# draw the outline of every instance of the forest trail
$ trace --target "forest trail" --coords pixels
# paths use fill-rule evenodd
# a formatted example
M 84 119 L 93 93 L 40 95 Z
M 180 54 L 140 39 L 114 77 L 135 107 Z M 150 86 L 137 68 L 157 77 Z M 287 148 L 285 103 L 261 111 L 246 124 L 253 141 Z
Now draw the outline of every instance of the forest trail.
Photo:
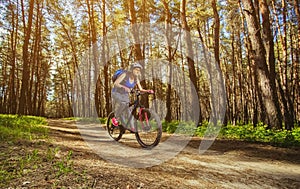
M 72 158 L 74 169 L 85 172 L 85 184 L 81 187 L 96 188 L 300 188 L 300 153 L 299 149 L 295 149 L 279 148 L 264 144 L 257 144 L 239 141 L 216 140 L 209 150 L 202 154 L 197 153 L 200 142 L 200 138 L 196 137 L 192 139 L 186 147 L 179 154 L 163 163 L 152 167 L 144 168 L 135 168 L 123 166 L 109 161 L 102 158 L 92 151 L 82 137 L 74 121 L 58 120 L 48 120 L 50 129 L 49 136 L 53 146 L 59 146 L 62 155 L 71 149 L 73 153 Z M 129 138 L 123 141 L 124 145 L 131 143 L 138 145 L 137 142 Z M 77 188 L 79 183 L 72 185 L 71 178 L 67 185 L 73 188 Z

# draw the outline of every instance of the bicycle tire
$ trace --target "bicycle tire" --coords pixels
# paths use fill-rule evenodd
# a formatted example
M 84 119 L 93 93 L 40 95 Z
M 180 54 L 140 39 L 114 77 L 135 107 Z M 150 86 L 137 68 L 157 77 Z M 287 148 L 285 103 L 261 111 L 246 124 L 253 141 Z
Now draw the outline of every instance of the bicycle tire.
M 111 120 L 114 116 L 115 118 L 114 112 L 111 112 L 108 117 L 107 122 L 106 124 L 108 133 L 112 139 L 113 138 L 115 141 L 119 141 L 122 137 L 122 136 L 125 132 L 125 130 L 123 126 L 122 125 L 116 126 L 113 125 Z
M 144 148 L 150 149 L 158 145 L 160 141 L 162 134 L 162 127 L 160 119 L 158 115 L 153 111 L 149 109 L 143 109 L 142 114 L 144 115 L 137 116 L 141 118 L 140 120 L 139 118 L 135 120 L 136 124 L 136 130 L 137 132 L 135 133 L 136 139 L 140 145 Z M 148 119 L 149 120 L 145 119 L 145 116 L 149 116 Z

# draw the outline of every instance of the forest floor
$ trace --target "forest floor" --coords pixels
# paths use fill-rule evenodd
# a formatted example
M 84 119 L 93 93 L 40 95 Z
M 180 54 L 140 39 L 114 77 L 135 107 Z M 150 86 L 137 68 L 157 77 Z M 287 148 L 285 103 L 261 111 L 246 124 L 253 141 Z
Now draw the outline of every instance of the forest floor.
M 201 139 L 198 137 L 194 137 L 183 150 L 174 157 L 158 165 L 145 168 L 138 168 L 128 167 L 103 159 L 91 150 L 81 135 L 74 121 L 60 120 L 48 120 L 49 134 L 49 138 L 45 139 L 33 140 L 29 142 L 19 142 L 18 145 L 10 146 L 4 143 L 0 144 L 0 150 L 9 151 L 10 155 L 6 161 L 11 165 L 16 161 L 21 162 L 16 158 L 26 154 L 26 158 L 22 158 L 28 161 L 36 162 L 31 164 L 24 161 L 23 164 L 18 163 L 18 169 L 22 169 L 19 177 L 13 178 L 10 182 L 6 184 L 5 188 L 118 188 L 122 189 L 137 188 L 252 188 L 300 188 L 300 148 L 284 148 L 274 147 L 267 144 L 228 140 L 216 140 L 212 146 L 203 154 L 199 154 L 198 150 Z M 123 140 L 125 146 L 129 140 Z M 136 143 L 138 148 L 137 142 L 132 139 L 131 143 Z M 168 136 L 164 133 L 163 138 Z

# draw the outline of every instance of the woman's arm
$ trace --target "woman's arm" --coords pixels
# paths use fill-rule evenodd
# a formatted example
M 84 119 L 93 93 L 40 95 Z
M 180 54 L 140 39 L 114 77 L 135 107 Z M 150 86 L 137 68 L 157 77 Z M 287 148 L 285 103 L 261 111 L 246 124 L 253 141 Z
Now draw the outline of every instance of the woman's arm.
M 137 79 L 137 83 L 138 87 L 141 92 L 153 93 L 153 90 L 147 90 L 143 89 L 138 78 Z

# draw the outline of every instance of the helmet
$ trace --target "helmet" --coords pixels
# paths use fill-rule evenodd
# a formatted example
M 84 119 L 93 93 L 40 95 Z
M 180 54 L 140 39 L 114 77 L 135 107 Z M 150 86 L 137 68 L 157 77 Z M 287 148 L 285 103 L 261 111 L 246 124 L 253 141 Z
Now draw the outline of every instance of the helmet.
M 138 63 L 134 63 L 132 64 L 131 65 L 130 70 L 134 70 L 132 69 L 137 68 L 143 69 L 142 65 Z

